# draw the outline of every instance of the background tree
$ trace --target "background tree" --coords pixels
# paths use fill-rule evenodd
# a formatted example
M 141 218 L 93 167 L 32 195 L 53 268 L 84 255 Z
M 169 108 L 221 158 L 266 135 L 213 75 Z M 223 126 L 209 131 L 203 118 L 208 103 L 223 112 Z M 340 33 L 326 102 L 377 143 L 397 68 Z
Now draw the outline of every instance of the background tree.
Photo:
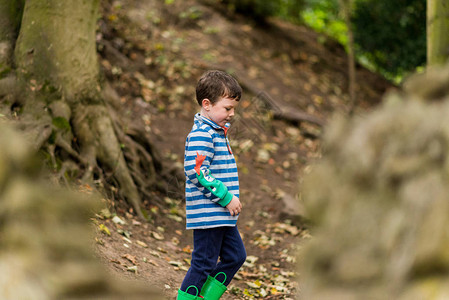
M 414 0 L 410 1 L 406 0 L 392 1 L 358 0 L 356 6 L 352 19 L 354 27 L 354 34 L 355 42 L 358 47 L 359 55 L 365 56 L 369 61 L 373 63 L 376 69 L 391 78 L 408 72 L 412 72 L 419 66 L 425 65 L 426 57 L 426 42 L 425 19 L 426 5 L 424 0 Z
M 378 0 L 354 0 L 354 8 L 351 13 L 351 25 L 354 33 L 355 55 L 357 60 L 372 70 L 380 73 L 387 78 L 399 82 L 406 73 L 413 72 L 417 67 L 424 66 L 426 59 L 426 48 L 425 13 L 426 0 L 413 0 L 409 1 L 403 0 L 396 1 Z M 347 35 L 348 27 L 345 23 L 344 16 L 338 8 L 339 0 L 305 0 L 305 8 L 301 13 L 302 20 L 317 31 L 336 39 L 345 46 L 349 43 Z
M 110 197 L 118 196 L 128 201 L 139 216 L 144 217 L 141 198 L 149 196 L 148 192 L 150 188 L 157 186 L 157 176 L 163 172 L 161 160 L 152 145 L 148 135 L 139 124 L 123 118 L 114 103 L 119 98 L 113 90 L 101 81 L 96 48 L 96 27 L 98 16 L 99 0 L 89 1 L 78 0 L 70 1 L 44 0 L 14 1 L 1 0 L 0 13 L 2 25 L 0 33 L 1 50 L 0 105 L 2 114 L 14 120 L 33 143 L 35 149 L 40 151 L 56 174 L 63 180 L 80 179 L 86 182 L 98 182 L 111 192 Z
M 356 95 L 355 91 L 356 79 L 355 60 L 354 41 L 353 30 L 351 22 L 352 7 L 353 1 L 351 0 L 339 0 L 340 4 L 343 15 L 347 28 L 347 36 L 348 42 L 347 46 L 348 58 L 348 72 L 349 78 L 348 82 L 349 82 L 348 86 L 349 94 L 351 105 L 351 113 L 354 111 L 356 102 Z
M 447 61 L 449 54 L 449 2 L 442 0 L 436 0 L 434 1 L 427 1 L 427 61 L 428 65 L 442 64 Z

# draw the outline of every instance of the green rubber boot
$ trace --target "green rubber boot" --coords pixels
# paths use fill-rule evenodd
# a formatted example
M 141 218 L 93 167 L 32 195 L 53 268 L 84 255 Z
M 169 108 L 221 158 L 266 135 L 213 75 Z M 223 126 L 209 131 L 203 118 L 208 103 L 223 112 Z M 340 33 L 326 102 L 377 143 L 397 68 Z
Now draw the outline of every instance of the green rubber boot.
M 205 300 L 216 300 L 220 299 L 220 298 L 227 289 L 227 287 L 223 284 L 226 280 L 226 274 L 222 272 L 215 274 L 215 277 L 208 276 L 207 280 L 203 286 L 201 290 L 200 295 L 204 297 Z M 218 281 L 216 278 L 219 274 L 223 274 L 224 278 L 223 282 Z
M 192 285 L 188 287 L 185 292 L 180 289 L 179 288 L 178 293 L 177 300 L 193 300 L 200 299 L 200 297 L 198 297 L 198 289 L 196 286 Z M 195 288 L 196 292 L 196 295 L 193 295 L 186 292 L 191 288 Z

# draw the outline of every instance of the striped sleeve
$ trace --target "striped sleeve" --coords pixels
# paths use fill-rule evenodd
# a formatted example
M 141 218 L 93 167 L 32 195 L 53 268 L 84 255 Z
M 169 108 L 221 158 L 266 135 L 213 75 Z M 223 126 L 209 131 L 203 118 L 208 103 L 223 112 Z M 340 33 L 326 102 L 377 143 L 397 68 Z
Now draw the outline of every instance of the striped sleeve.
M 213 140 L 210 134 L 207 131 L 197 130 L 191 132 L 187 138 L 186 142 L 185 151 L 184 171 L 187 178 L 191 182 L 196 185 L 199 185 L 198 179 L 196 177 L 196 171 L 194 170 L 195 164 L 195 159 L 198 154 L 206 156 L 206 158 L 203 163 L 203 167 L 209 168 L 211 163 L 214 156 L 214 149 Z

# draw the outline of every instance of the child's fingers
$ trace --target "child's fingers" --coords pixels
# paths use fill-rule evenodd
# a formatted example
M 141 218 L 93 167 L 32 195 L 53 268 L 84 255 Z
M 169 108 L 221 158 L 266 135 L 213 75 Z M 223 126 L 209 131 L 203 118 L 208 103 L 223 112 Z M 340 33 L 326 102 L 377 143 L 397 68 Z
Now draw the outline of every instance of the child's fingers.
M 233 216 L 234 216 L 240 213 L 240 210 L 238 209 L 234 209 L 236 210 L 233 209 L 229 210 L 229 211 L 232 217 Z

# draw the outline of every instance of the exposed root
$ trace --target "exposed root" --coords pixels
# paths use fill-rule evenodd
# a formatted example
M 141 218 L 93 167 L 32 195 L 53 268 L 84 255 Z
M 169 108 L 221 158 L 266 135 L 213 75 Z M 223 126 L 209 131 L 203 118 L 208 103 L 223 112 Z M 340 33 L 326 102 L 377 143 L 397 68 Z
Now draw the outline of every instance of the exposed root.
M 110 170 L 117 181 L 120 195 L 130 203 L 139 217 L 144 218 L 144 214 L 142 212 L 141 199 L 134 181 L 129 172 L 128 167 L 124 158 L 122 150 L 116 134 L 113 129 L 113 124 L 105 106 L 96 105 L 94 106 L 87 106 L 79 107 L 78 110 L 84 110 L 79 113 L 76 110 L 74 120 L 73 120 L 76 136 L 80 137 L 81 146 L 88 149 L 92 159 L 98 160 L 105 168 Z
M 28 94 L 20 105 L 22 113 L 17 117 L 17 123 L 32 143 L 35 150 L 42 149 L 48 153 L 48 162 L 54 173 L 55 180 L 62 182 L 68 186 L 70 179 L 79 179 L 83 182 L 98 186 L 106 191 L 112 191 L 107 196 L 114 198 L 120 197 L 128 202 L 139 217 L 144 218 L 142 199 L 151 200 L 153 204 L 159 205 L 157 197 L 152 193 L 155 189 L 165 192 L 166 186 L 165 182 L 172 182 L 172 177 L 177 175 L 175 169 L 170 166 L 165 167 L 159 153 L 154 147 L 149 134 L 137 122 L 128 120 L 128 126 L 123 126 L 123 120 L 119 113 L 120 106 L 112 106 L 106 105 L 101 101 L 94 101 L 96 105 L 88 105 L 83 101 L 79 101 L 70 106 L 66 100 L 58 99 L 49 104 L 43 101 L 47 96 Z M 16 84 L 15 77 L 9 77 L 0 81 L 0 94 Z M 0 106 L 11 115 L 11 110 L 15 103 L 10 101 L 3 101 Z M 117 102 L 117 95 L 113 89 L 108 88 L 108 97 L 111 104 Z M 67 120 L 70 124 L 65 125 L 63 120 Z M 62 122 L 56 125 L 55 120 Z
M 82 163 L 84 165 L 88 165 L 88 161 L 83 157 L 76 152 L 68 142 L 63 139 L 58 137 L 56 140 L 56 145 L 65 151 L 70 155 L 78 160 L 78 162 Z
M 14 75 L 10 75 L 10 76 L 0 79 L 0 114 L 3 116 L 7 116 L 11 113 L 11 109 L 16 100 L 19 93 L 19 90 L 16 78 Z
M 15 96 L 17 93 L 18 87 L 17 89 L 17 84 L 16 77 L 12 75 L 11 75 L 1 79 L 0 80 L 0 97 L 3 97 L 7 95 L 11 95 Z
M 98 198 L 74 191 L 57 189 L 41 181 L 41 174 L 35 172 L 35 161 L 25 139 L 17 132 L 11 130 L 2 124 L 0 128 L 0 177 L 0 228 L 2 244 L 0 251 L 0 288 L 3 299 L 163 299 L 163 296 L 142 285 L 138 286 L 127 281 L 120 282 L 110 274 L 93 252 L 92 241 L 92 225 L 89 219 L 92 211 L 98 211 L 100 207 Z M 74 167 L 74 163 L 68 163 L 67 169 Z
M 25 130 L 26 134 L 29 138 L 29 141 L 31 141 L 34 149 L 37 150 L 41 149 L 43 146 L 49 139 L 52 133 L 52 129 L 50 125 L 46 124 L 35 124 L 34 126 L 30 126 Z
M 66 187 L 70 187 L 70 183 L 67 178 L 67 177 L 72 178 L 76 176 L 76 174 L 80 172 L 80 169 L 78 165 L 74 162 L 70 160 L 63 162 L 61 167 L 58 173 L 57 174 L 57 179 L 61 181 L 61 180 L 65 183 Z
M 126 137 L 127 144 L 129 144 L 127 151 L 124 153 L 130 153 L 126 156 L 130 161 L 132 165 L 134 165 L 136 169 L 141 169 L 146 175 L 148 181 L 150 185 L 154 184 L 156 181 L 156 168 L 152 157 L 143 146 L 134 141 L 130 137 Z

